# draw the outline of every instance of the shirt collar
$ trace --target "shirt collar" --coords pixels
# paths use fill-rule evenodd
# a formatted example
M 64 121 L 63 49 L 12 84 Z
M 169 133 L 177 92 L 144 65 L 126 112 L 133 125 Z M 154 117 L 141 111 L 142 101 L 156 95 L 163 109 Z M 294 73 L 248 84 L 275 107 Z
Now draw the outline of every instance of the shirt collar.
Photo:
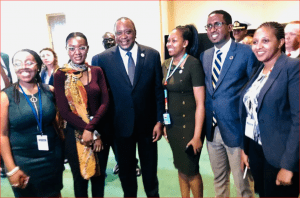
M 232 42 L 232 39 L 229 39 L 229 41 L 227 41 L 227 43 L 223 45 L 220 49 L 215 46 L 214 45 L 215 51 L 215 53 L 218 49 L 219 50 L 224 54 L 224 53 L 227 54 L 227 52 L 228 52 Z
M 297 49 L 297 50 L 289 52 L 286 51 L 286 54 L 289 54 L 290 52 L 291 56 L 289 57 L 296 58 L 299 56 L 300 49 L 299 51 L 300 48 Z
M 135 42 L 131 50 L 130 51 L 132 54 L 132 56 L 136 56 L 137 55 L 138 47 L 138 46 Z M 121 56 L 121 57 L 125 57 L 127 52 L 129 52 L 124 50 L 119 46 L 118 45 L 119 49 L 120 52 Z

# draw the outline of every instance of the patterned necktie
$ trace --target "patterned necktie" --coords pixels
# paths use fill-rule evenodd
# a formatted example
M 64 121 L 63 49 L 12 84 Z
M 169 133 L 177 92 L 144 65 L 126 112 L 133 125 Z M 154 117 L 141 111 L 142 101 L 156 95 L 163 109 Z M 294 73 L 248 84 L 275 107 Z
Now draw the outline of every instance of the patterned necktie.
M 213 66 L 212 79 L 212 83 L 214 90 L 216 87 L 216 85 L 220 74 L 221 68 L 221 57 L 222 53 L 219 49 L 216 53 L 217 56 L 216 56 Z
M 216 87 L 217 82 L 220 74 L 221 68 L 221 63 L 222 65 L 221 58 L 222 53 L 219 49 L 216 53 L 217 56 L 216 57 L 213 65 L 212 80 L 213 89 L 217 88 Z M 215 117 L 215 112 L 213 112 L 213 117 L 212 124 L 214 128 L 217 124 L 217 121 Z
M 132 86 L 133 84 L 134 79 L 135 67 L 136 67 L 134 61 L 132 57 L 132 54 L 129 50 L 126 54 L 128 57 L 128 75 L 130 79 Z

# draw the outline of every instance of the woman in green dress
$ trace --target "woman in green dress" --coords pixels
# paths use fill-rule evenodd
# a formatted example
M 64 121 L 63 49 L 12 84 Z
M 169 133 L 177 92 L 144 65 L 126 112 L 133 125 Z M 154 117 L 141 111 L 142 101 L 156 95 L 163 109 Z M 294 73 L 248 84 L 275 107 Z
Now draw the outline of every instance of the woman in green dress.
M 19 81 L 1 92 L 1 153 L 8 171 L 7 175 L 12 186 L 15 197 L 60 197 L 60 192 L 63 186 L 62 182 L 63 160 L 61 145 L 61 141 L 53 126 L 56 114 L 53 92 L 54 87 L 42 84 L 39 74 L 41 69 L 42 61 L 37 53 L 31 50 L 26 49 L 17 52 L 13 58 L 13 65 Z
M 166 45 L 171 58 L 165 61 L 162 66 L 164 76 L 163 83 L 165 86 L 166 110 L 165 117 L 170 117 L 170 124 L 166 125 L 165 136 L 169 142 L 173 153 L 174 160 L 174 164 L 178 171 L 179 181 L 182 197 L 190 197 L 190 189 L 195 197 L 203 197 L 203 185 L 201 176 L 199 172 L 199 162 L 203 141 L 202 128 L 204 120 L 205 114 L 204 99 L 205 101 L 204 74 L 200 61 L 192 56 L 196 56 L 198 51 L 198 33 L 196 29 L 193 25 L 177 26 L 170 34 Z

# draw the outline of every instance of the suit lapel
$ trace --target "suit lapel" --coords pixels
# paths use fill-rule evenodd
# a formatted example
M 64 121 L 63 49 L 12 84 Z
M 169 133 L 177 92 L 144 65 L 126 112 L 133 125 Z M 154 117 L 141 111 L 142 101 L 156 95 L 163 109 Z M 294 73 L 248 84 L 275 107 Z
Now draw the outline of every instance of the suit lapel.
M 142 72 L 144 66 L 145 56 L 145 51 L 139 44 L 138 46 L 137 59 L 135 72 L 134 79 L 133 88 L 135 87 L 137 83 Z
M 215 91 L 216 91 L 224 78 L 228 70 L 232 64 L 233 60 L 234 62 L 235 54 L 236 44 L 233 40 L 231 44 L 231 45 L 224 62 L 222 67 L 220 75 L 218 81 L 216 85 Z
M 207 64 L 208 62 L 208 83 L 209 81 L 208 85 L 208 89 L 211 95 L 212 95 L 212 94 L 214 91 L 212 85 L 212 66 L 214 54 L 215 51 L 213 47 L 211 51 L 208 55 Z
M 117 75 L 117 77 L 119 76 L 123 78 L 126 83 L 131 86 L 132 86 L 128 75 L 126 71 L 124 63 L 119 50 L 119 47 L 117 46 L 115 51 L 113 52 L 114 54 L 115 59 L 114 62 L 113 66 L 115 67 L 114 70 L 117 71 L 118 71 L 119 75 Z
M 259 112 L 262 102 L 266 93 L 274 82 L 275 79 L 277 78 L 281 71 L 283 67 L 287 57 L 282 54 L 278 59 L 275 64 L 273 69 L 268 78 L 265 84 L 262 88 L 259 94 L 258 101 L 258 105 L 257 112 Z

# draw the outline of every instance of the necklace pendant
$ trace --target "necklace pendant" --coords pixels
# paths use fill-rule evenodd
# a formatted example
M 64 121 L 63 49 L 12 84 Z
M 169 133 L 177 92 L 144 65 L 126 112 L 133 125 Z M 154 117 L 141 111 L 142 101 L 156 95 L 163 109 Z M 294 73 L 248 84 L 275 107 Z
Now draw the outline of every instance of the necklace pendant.
M 32 96 L 30 99 L 30 100 L 32 103 L 36 103 L 37 102 L 37 98 L 33 95 Z

